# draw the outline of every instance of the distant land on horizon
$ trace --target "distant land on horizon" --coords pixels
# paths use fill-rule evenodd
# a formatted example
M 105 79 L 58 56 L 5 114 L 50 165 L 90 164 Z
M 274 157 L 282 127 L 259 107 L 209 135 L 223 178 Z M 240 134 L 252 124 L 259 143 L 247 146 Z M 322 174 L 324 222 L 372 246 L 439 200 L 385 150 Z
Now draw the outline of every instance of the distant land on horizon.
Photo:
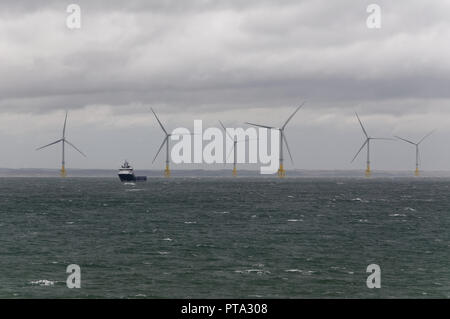
M 287 177 L 364 177 L 364 170 L 313 170 L 293 169 L 287 171 Z M 59 177 L 60 169 L 28 168 L 13 169 L 7 168 L 0 168 L 0 177 Z M 232 177 L 230 169 L 211 170 L 195 169 L 173 169 L 170 174 L 174 177 Z M 74 168 L 67 170 L 68 177 L 107 177 L 116 178 L 118 170 L 112 169 L 80 169 Z M 412 170 L 393 171 L 381 170 L 371 172 L 373 177 L 414 177 Z M 258 170 L 238 170 L 238 177 L 277 177 L 276 174 L 270 175 L 261 175 Z M 163 170 L 136 170 L 135 173 L 138 176 L 163 177 Z M 450 177 L 450 171 L 432 171 L 421 171 L 421 177 Z

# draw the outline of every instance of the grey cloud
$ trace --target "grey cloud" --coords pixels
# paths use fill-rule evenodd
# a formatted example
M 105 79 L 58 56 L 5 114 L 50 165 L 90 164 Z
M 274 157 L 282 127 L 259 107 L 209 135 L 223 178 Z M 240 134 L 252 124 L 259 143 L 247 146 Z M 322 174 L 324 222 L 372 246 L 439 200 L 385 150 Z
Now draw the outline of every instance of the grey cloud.
M 383 101 L 401 100 L 408 104 L 397 109 L 409 110 L 418 101 L 449 98 L 448 84 L 450 65 L 441 59 L 449 54 L 449 25 L 446 15 L 448 2 L 441 1 L 425 4 L 421 1 L 378 1 L 383 9 L 383 29 L 376 31 L 367 29 L 365 25 L 367 1 L 359 1 L 248 1 L 74 1 L 82 6 L 83 29 L 69 32 L 64 26 L 65 10 L 60 1 L 2 1 L 0 8 L 9 20 L 8 29 L 13 34 L 0 42 L 4 49 L 0 69 L 4 76 L 0 80 L 0 110 L 44 112 L 62 107 L 75 108 L 96 104 L 120 106 L 136 103 L 144 105 L 160 104 L 169 109 L 208 107 L 212 113 L 218 108 L 267 107 L 274 105 L 296 104 L 301 99 L 317 100 L 317 107 L 354 106 L 359 104 L 374 105 Z M 47 20 L 39 21 L 39 14 L 45 12 Z

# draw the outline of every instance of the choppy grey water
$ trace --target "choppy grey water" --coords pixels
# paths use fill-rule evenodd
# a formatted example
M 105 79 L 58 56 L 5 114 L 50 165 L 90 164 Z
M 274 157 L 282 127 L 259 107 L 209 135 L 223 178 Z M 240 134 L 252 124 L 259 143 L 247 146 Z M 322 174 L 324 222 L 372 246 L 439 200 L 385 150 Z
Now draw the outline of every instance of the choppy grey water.
M 379 298 L 407 298 L 450 297 L 450 214 L 449 179 L 313 179 L 291 178 L 280 180 L 273 178 L 174 178 L 169 180 L 153 178 L 146 183 L 128 186 L 113 178 L 2 178 L 0 184 L 0 298 L 223 298 Z M 381 267 L 381 289 L 368 289 L 366 285 L 366 267 L 373 262 Z M 81 268 L 81 289 L 66 288 L 66 266 L 77 263 Z

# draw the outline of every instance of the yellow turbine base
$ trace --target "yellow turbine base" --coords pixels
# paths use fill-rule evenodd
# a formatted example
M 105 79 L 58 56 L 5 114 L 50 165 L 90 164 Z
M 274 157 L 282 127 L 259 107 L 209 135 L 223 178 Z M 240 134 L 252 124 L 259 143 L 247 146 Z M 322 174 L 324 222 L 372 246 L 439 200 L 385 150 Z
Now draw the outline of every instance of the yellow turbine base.
M 64 166 L 63 165 L 60 172 L 60 176 L 62 177 L 66 177 L 67 175 L 66 171 Z
M 168 165 L 167 164 L 164 172 L 164 176 L 166 177 L 170 177 L 171 173 Z
M 371 175 L 371 171 L 370 166 L 368 166 L 365 172 L 365 176 L 367 177 L 371 177 L 372 173 Z
M 232 175 L 233 176 L 237 176 L 237 172 L 236 168 L 233 168 Z
M 419 169 L 416 169 L 414 174 L 417 178 L 420 174 L 419 171 Z
M 279 178 L 284 178 L 286 176 L 286 172 L 283 167 L 283 165 L 280 165 L 279 169 L 277 173 Z

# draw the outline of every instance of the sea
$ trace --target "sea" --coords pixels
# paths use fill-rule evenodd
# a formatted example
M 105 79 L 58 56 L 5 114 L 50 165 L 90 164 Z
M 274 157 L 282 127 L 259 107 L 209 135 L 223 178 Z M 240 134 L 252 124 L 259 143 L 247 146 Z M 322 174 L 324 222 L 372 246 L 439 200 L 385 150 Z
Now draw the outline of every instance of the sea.
M 288 177 L 282 180 L 272 177 L 176 177 L 168 179 L 153 177 L 144 183 L 124 185 L 116 178 L 0 178 L 0 298 L 411 298 L 450 298 L 450 178 L 314 178 Z M 68 288 L 68 265 L 79 265 L 79 288 Z M 369 287 L 368 277 L 373 275 L 371 265 L 378 265 L 377 281 L 380 288 Z

